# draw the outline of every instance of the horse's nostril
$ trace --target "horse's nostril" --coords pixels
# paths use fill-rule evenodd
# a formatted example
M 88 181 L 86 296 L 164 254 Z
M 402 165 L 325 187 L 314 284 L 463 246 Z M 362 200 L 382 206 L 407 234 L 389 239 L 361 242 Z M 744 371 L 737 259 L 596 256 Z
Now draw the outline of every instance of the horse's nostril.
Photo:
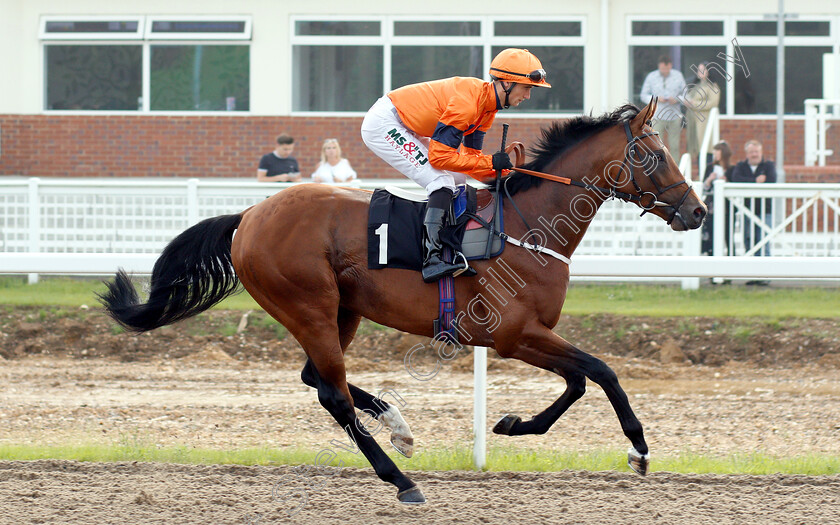
M 703 219 L 704 218 L 706 214 L 706 210 L 702 207 L 698 207 L 693 211 L 694 216 L 698 221 Z

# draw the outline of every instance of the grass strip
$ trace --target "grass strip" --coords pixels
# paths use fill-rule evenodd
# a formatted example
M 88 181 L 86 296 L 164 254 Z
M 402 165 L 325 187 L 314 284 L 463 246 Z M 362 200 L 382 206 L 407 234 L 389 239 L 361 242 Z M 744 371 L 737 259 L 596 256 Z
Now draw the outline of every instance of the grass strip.
M 697 290 L 683 290 L 678 286 L 616 283 L 612 284 L 573 284 L 569 289 L 563 311 L 567 315 L 583 315 L 597 313 L 637 316 L 670 317 L 707 316 L 733 318 L 757 317 L 772 318 L 840 318 L 840 287 L 767 287 L 755 288 L 740 286 L 701 287 Z M 94 294 L 106 290 L 101 278 L 43 277 L 39 283 L 30 286 L 24 277 L 0 276 L 0 304 L 12 306 L 63 306 L 78 307 L 83 304 L 93 307 L 100 306 Z M 260 306 L 244 291 L 227 299 L 214 308 L 229 310 L 258 310 Z M 144 290 L 145 280 L 139 279 L 135 282 L 140 290 Z
M 47 446 L 0 444 L 0 460 L 9 461 L 52 459 L 100 462 L 115 462 L 134 461 L 206 465 L 224 464 L 274 466 L 281 465 L 314 465 L 316 456 L 325 449 L 335 454 L 330 465 L 370 468 L 362 453 L 353 453 L 333 447 L 319 450 L 302 448 L 252 448 L 233 450 L 199 449 L 185 446 L 165 447 L 140 444 Z M 782 474 L 795 475 L 840 475 L 840 457 L 813 454 L 790 457 L 778 457 L 762 452 L 754 452 L 721 456 L 709 456 L 685 452 L 674 456 L 654 457 L 651 466 L 651 472 L 668 472 L 684 474 L 735 474 L 758 475 Z M 629 472 L 624 452 L 608 451 L 578 452 L 544 451 L 506 447 L 491 447 L 487 454 L 486 471 L 551 472 L 568 470 L 611 471 Z M 419 471 L 473 470 L 472 450 L 466 446 L 423 450 L 410 460 L 393 452 L 389 454 L 401 469 Z

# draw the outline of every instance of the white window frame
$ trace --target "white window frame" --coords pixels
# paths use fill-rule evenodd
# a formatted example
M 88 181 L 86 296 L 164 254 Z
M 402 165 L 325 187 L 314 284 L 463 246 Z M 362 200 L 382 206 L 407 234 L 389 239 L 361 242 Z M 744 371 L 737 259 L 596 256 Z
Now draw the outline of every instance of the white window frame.
M 41 70 L 45 73 L 41 76 L 42 112 L 46 114 L 77 115 L 140 115 L 239 116 L 251 114 L 251 110 L 224 111 L 160 110 L 151 110 L 150 105 L 151 83 L 151 46 L 218 45 L 223 41 L 227 45 L 235 45 L 248 46 L 250 51 L 252 31 L 252 20 L 251 16 L 207 15 L 186 16 L 144 15 L 88 15 L 86 16 L 42 16 L 40 20 L 39 37 L 41 41 Z M 141 47 L 142 85 L 141 89 L 142 105 L 138 110 L 57 110 L 47 109 L 45 47 L 56 45 L 73 45 L 77 46 L 90 45 L 137 45 Z M 233 21 L 246 22 L 242 33 L 162 33 L 154 34 L 150 31 L 154 21 Z M 47 22 L 70 21 L 76 22 L 99 21 L 138 21 L 138 31 L 130 33 L 46 33 Z
M 142 40 L 145 27 L 145 17 L 138 15 L 88 15 L 84 16 L 44 16 L 40 18 L 38 38 L 43 41 L 50 40 L 58 40 L 74 42 L 92 40 L 110 40 L 114 41 L 135 40 Z M 48 22 L 138 22 L 138 29 L 134 32 L 113 32 L 95 33 L 85 32 L 49 33 L 46 29 Z
M 776 46 L 778 42 L 777 36 L 737 36 L 737 21 L 771 21 L 761 15 L 656 15 L 630 15 L 626 16 L 627 54 L 632 46 L 659 45 L 700 46 L 725 46 L 727 55 L 731 57 L 735 55 L 733 39 L 737 39 L 739 47 Z M 673 35 L 651 36 L 633 36 L 632 31 L 632 23 L 638 21 L 724 21 L 724 34 L 720 36 L 685 36 Z M 829 36 L 784 36 L 785 47 L 807 47 L 820 46 L 831 47 L 835 54 L 840 53 L 840 16 L 820 15 L 806 15 L 788 21 L 803 22 L 829 22 Z M 734 112 L 734 82 L 727 82 L 726 89 L 727 108 L 720 114 L 729 118 L 733 117 L 746 120 L 764 120 L 777 117 L 772 114 L 739 114 Z M 732 61 L 726 61 L 726 71 L 733 79 L 740 71 Z M 804 120 L 804 115 L 785 114 L 784 119 L 797 120 Z M 627 80 L 631 79 L 628 60 Z M 625 89 L 629 93 L 630 85 Z
M 492 46 L 517 47 L 541 46 L 562 47 L 581 47 L 583 51 L 583 105 L 581 113 L 588 106 L 586 83 L 587 66 L 590 54 L 586 41 L 587 35 L 587 16 L 548 16 L 537 19 L 533 16 L 454 16 L 406 15 L 384 16 L 349 15 L 291 15 L 289 22 L 290 45 L 288 57 L 292 75 L 294 66 L 294 46 L 339 45 L 354 46 L 383 46 L 383 67 L 382 94 L 391 91 L 391 46 L 428 46 L 432 45 L 445 46 L 482 46 L 484 60 L 487 70 L 492 59 Z M 540 36 L 521 37 L 517 36 L 494 36 L 494 21 L 515 22 L 578 22 L 581 28 L 581 36 Z M 394 36 L 394 23 L 408 21 L 428 22 L 480 22 L 480 32 L 479 36 Z M 319 22 L 350 22 L 367 21 L 380 23 L 380 36 L 295 35 L 296 22 Z M 523 111 L 509 114 L 506 118 L 564 118 L 579 116 L 580 112 L 534 112 Z M 291 116 L 354 117 L 364 116 L 364 112 L 346 112 L 296 111 L 292 110 Z M 293 92 L 289 89 L 289 107 L 293 107 Z M 484 79 L 489 81 L 489 74 L 484 70 Z
M 218 40 L 251 40 L 252 30 L 252 17 L 236 16 L 216 16 L 210 15 L 188 16 L 173 16 L 151 15 L 146 17 L 147 21 L 144 36 L 145 40 L 203 40 L 207 41 Z M 226 22 L 244 22 L 243 32 L 189 32 L 153 33 L 154 22 L 185 22 L 215 21 Z

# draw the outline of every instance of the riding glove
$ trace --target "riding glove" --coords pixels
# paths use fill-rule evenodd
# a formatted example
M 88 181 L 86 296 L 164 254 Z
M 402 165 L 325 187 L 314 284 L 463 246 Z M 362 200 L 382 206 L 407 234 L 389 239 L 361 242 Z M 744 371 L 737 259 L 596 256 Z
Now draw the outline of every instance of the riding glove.
M 513 165 L 508 154 L 504 151 L 500 151 L 492 154 L 492 168 L 497 171 L 500 170 L 504 170 L 513 168 Z

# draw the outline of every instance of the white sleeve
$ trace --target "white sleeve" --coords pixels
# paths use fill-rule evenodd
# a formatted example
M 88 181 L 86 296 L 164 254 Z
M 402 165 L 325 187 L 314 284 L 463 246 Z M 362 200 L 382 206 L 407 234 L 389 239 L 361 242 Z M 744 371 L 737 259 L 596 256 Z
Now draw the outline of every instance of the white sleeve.
M 319 163 L 318 167 L 311 177 L 313 182 L 322 182 L 326 183 L 333 182 L 332 174 L 330 170 L 326 168 L 326 163 L 321 162 L 323 163 Z
M 648 74 L 645 78 L 641 91 L 640 98 L 642 103 L 646 105 L 650 102 L 652 95 L 651 78 L 651 74 Z
M 340 173 L 341 181 L 339 182 L 347 182 L 356 179 L 357 175 L 355 171 L 351 166 L 347 159 L 342 159 L 339 166 L 341 167 Z

